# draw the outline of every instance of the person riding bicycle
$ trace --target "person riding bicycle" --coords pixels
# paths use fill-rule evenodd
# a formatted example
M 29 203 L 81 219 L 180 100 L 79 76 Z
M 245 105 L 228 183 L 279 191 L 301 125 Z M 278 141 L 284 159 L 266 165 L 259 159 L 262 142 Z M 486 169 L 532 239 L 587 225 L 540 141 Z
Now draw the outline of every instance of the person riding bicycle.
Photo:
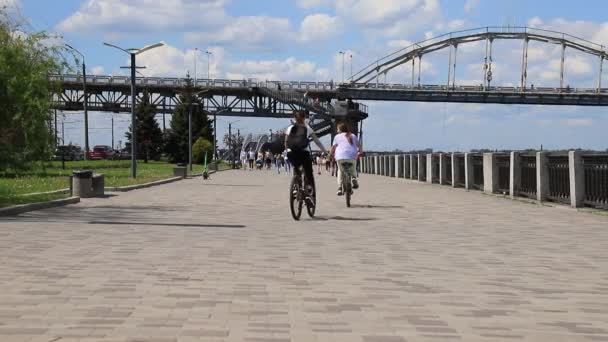
M 342 187 L 344 173 L 348 173 L 352 178 L 352 188 L 356 190 L 359 186 L 357 179 L 357 173 L 355 168 L 357 156 L 362 153 L 362 150 L 357 136 L 351 133 L 348 127 L 345 123 L 339 123 L 337 126 L 338 134 L 335 136 L 331 152 L 333 156 L 334 156 L 338 166 L 338 190 L 337 195 L 341 197 L 344 193 Z M 351 165 L 348 167 L 344 166 L 347 163 Z
M 307 113 L 304 111 L 294 111 L 294 115 L 295 123 L 287 128 L 286 132 L 285 145 L 287 152 L 287 157 L 289 161 L 294 167 L 296 173 L 300 166 L 303 166 L 306 182 L 306 188 L 307 192 L 311 197 L 314 187 L 314 175 L 311 156 L 309 151 L 310 137 L 323 152 L 327 152 L 325 148 L 319 140 L 311 127 L 305 122 Z

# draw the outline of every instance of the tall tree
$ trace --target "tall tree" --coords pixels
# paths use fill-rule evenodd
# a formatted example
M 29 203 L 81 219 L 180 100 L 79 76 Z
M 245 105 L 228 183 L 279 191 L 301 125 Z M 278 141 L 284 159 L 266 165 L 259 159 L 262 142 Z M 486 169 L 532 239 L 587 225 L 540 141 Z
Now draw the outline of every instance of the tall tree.
M 50 81 L 48 75 L 65 71 L 68 66 L 66 59 L 61 55 L 66 51 L 49 45 L 50 36 L 43 32 L 37 33 L 23 33 L 22 28 L 14 24 L 3 8 L 0 7 L 0 144 L 0 171 L 11 168 L 17 171 L 26 166 L 29 161 L 46 160 L 52 153 L 52 140 L 50 132 L 51 98 L 52 91 L 58 87 L 58 83 Z
M 208 118 L 207 113 L 203 110 L 201 99 L 195 95 L 192 80 L 188 77 L 183 91 L 179 97 L 179 103 L 175 109 L 171 119 L 171 129 L 169 132 L 166 147 L 166 152 L 169 156 L 171 162 L 176 163 L 188 162 L 188 117 L 190 110 L 192 113 L 192 143 L 196 142 L 200 136 L 210 141 L 213 141 L 212 121 Z
M 144 159 L 144 163 L 148 163 L 148 159 L 159 160 L 163 149 L 163 138 L 162 131 L 155 117 L 156 111 L 155 105 L 151 105 L 149 93 L 145 89 L 142 100 L 136 109 L 137 125 L 137 156 Z M 127 140 L 126 147 L 130 149 L 131 145 L 132 127 L 130 126 L 129 130 L 125 134 Z

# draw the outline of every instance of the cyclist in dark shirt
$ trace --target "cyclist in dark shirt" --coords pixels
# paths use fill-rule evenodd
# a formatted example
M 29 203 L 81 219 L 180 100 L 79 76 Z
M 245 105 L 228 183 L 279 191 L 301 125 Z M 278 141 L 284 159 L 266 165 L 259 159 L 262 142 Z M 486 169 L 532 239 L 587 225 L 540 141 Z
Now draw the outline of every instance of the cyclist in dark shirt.
M 306 111 L 295 111 L 294 113 L 295 123 L 289 127 L 286 131 L 285 147 L 287 151 L 288 160 L 293 164 L 294 170 L 298 170 L 300 165 L 304 168 L 305 179 L 309 180 L 306 185 L 308 192 L 314 188 L 314 179 L 311 155 L 309 151 L 308 152 L 311 137 L 315 143 L 323 152 L 327 152 L 325 148 L 319 140 L 311 127 L 305 122 L 306 118 Z

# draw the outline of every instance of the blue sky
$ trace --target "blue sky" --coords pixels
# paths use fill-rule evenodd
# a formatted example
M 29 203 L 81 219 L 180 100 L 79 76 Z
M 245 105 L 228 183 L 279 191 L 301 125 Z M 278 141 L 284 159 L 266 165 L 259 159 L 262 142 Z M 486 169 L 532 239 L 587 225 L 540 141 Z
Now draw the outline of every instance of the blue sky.
M 187 71 L 194 72 L 194 48 L 214 51 L 210 66 L 212 78 L 252 78 L 265 79 L 339 81 L 342 76 L 340 49 L 353 54 L 352 67 L 355 72 L 375 59 L 408 43 L 460 29 L 511 24 L 559 30 L 608 45 L 608 22 L 605 17 L 608 3 L 598 0 L 585 0 L 584 4 L 561 0 L 509 1 L 487 0 L 199 0 L 70 0 L 52 1 L 30 0 L 0 0 L 0 4 L 20 7 L 20 12 L 33 30 L 45 30 L 61 34 L 64 40 L 86 54 L 89 73 L 121 74 L 120 66 L 128 64 L 125 56 L 101 45 L 104 40 L 123 46 L 136 47 L 163 40 L 169 45 L 141 56 L 138 64 L 148 66 L 144 73 L 151 76 L 184 76 Z M 541 144 L 548 148 L 608 148 L 606 108 L 493 105 L 404 103 L 375 103 L 370 104 L 370 117 L 364 124 L 366 149 L 408 150 L 428 147 L 445 150 L 467 150 L 473 148 L 538 148 Z M 540 85 L 556 85 L 556 51 L 540 45 L 530 47 L 535 52 L 529 67 L 530 82 Z M 496 83 L 508 85 L 518 81 L 520 43 L 502 43 L 496 47 Z M 573 86 L 593 86 L 597 78 L 597 62 L 583 55 L 570 53 L 566 65 L 566 81 Z M 480 84 L 483 49 L 472 47 L 463 51 L 457 73 L 457 84 Z M 447 76 L 447 51 L 428 58 L 423 65 L 423 83 L 444 84 Z M 109 144 L 110 113 L 96 113 L 91 119 L 91 144 Z M 286 121 L 274 119 L 243 119 L 237 123 L 243 133 L 256 133 L 286 126 Z M 82 143 L 82 119 L 80 115 L 66 115 L 66 134 L 66 141 Z M 197 68 L 199 77 L 206 77 L 207 61 L 204 54 L 199 54 Z M 117 122 L 116 141 L 122 140 L 127 122 Z M 388 75 L 393 82 L 404 82 L 409 74 L 406 69 L 403 74 Z M 221 121 L 217 127 L 222 134 L 227 124 Z M 346 60 L 346 77 L 350 74 L 351 62 Z M 126 116 L 114 115 L 117 121 L 124 121 Z

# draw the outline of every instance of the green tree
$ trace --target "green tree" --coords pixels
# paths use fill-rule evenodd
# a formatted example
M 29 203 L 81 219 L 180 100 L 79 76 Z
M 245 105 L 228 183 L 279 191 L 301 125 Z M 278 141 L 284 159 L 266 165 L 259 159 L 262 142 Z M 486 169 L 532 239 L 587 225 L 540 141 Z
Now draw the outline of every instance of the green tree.
M 58 83 L 50 81 L 48 75 L 65 71 L 69 66 L 62 54 L 65 50 L 57 47 L 49 46 L 50 36 L 44 32 L 34 33 L 23 33 L 21 27 L 13 24 L 3 8 L 0 8 L 0 146 L 0 171 L 13 168 L 16 172 L 26 167 L 30 161 L 46 160 L 51 156 L 53 143 L 50 124 L 51 120 L 51 92 L 58 88 Z
M 194 94 L 194 88 L 192 84 L 192 80 L 188 77 L 183 91 L 179 98 L 179 103 L 175 109 L 171 119 L 171 127 L 166 144 L 166 151 L 171 162 L 176 163 L 183 163 L 188 161 L 188 116 L 190 109 L 192 112 L 192 141 L 196 142 L 200 136 L 210 141 L 213 141 L 212 121 L 208 119 L 207 113 L 203 110 L 201 99 Z
M 193 146 L 192 151 L 193 149 L 193 163 L 198 164 L 203 163 L 206 152 L 208 162 L 211 158 L 211 154 L 213 150 L 213 143 L 208 140 L 200 136 L 196 141 Z
M 163 135 L 159 125 L 155 118 L 156 110 L 155 106 L 151 104 L 149 93 L 145 90 L 143 96 L 142 100 L 138 105 L 136 109 L 137 123 L 137 156 L 141 159 L 143 158 L 145 163 L 147 163 L 148 159 L 159 160 L 163 149 Z M 132 128 L 130 126 L 129 130 L 125 134 L 127 140 L 126 147 L 130 149 L 131 145 Z

